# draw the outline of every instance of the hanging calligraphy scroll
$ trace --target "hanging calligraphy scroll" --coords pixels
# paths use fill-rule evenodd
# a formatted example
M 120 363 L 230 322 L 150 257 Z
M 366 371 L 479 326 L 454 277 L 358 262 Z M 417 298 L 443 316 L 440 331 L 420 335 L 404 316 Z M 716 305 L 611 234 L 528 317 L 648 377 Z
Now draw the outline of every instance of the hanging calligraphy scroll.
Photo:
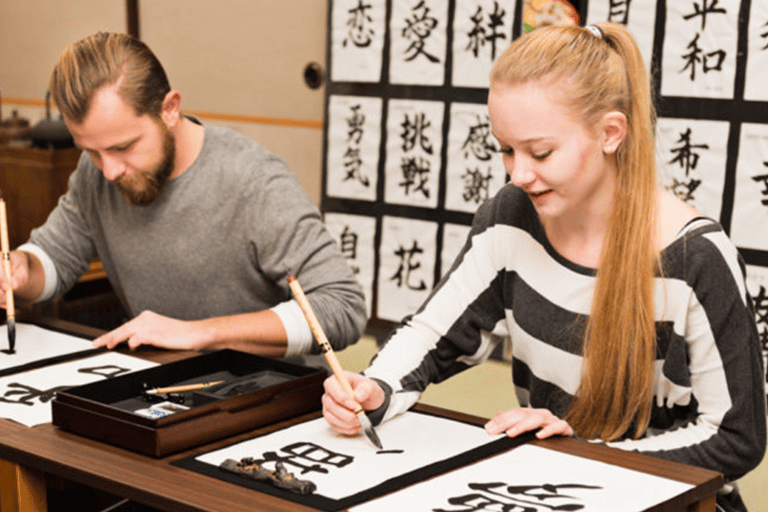
M 507 180 L 488 122 L 486 103 L 489 72 L 493 61 L 522 30 L 524 0 L 330 0 L 328 56 L 330 75 L 326 90 L 326 127 L 322 209 L 342 223 L 336 230 L 346 256 L 359 255 L 358 269 L 373 264 L 361 281 L 370 293 L 372 324 L 399 321 L 402 313 L 424 299 L 458 252 L 478 205 L 497 191 Z M 659 113 L 656 155 L 661 183 L 707 215 L 721 222 L 747 262 L 748 293 L 752 296 L 764 351 L 768 356 L 768 86 L 768 2 L 753 0 L 583 0 L 571 2 L 585 24 L 609 21 L 626 25 L 636 38 L 653 79 Z M 344 215 L 364 216 L 368 221 L 363 228 L 354 216 L 345 224 Z M 365 250 L 349 245 L 354 235 Z

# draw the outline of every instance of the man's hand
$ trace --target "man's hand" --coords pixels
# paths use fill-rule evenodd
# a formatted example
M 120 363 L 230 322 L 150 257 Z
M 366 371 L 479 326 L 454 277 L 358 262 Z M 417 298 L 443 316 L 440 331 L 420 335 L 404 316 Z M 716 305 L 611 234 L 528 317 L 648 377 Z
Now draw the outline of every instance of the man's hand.
M 12 279 L 12 283 L 9 283 L 7 276 L 0 265 L 0 307 L 6 307 L 6 298 L 5 294 L 10 286 L 14 291 L 16 296 L 22 299 L 33 300 L 39 296 L 42 291 L 44 284 L 44 278 L 42 272 L 42 268 L 37 258 L 26 252 L 22 251 L 10 251 L 10 262 Z
M 193 322 L 174 319 L 157 314 L 150 311 L 144 311 L 136 317 L 119 327 L 101 336 L 93 341 L 94 347 L 104 347 L 112 349 L 122 342 L 126 341 L 130 349 L 134 350 L 141 345 L 150 345 L 163 348 L 179 350 L 199 350 L 203 348 L 204 342 L 200 328 Z

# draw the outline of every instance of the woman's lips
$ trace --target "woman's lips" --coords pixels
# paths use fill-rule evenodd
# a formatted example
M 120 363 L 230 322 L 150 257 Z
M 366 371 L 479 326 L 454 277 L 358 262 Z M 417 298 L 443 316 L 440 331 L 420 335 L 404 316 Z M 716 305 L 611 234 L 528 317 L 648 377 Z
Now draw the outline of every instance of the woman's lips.
M 543 197 L 550 193 L 553 190 L 549 189 L 551 190 L 547 190 L 536 192 L 529 191 L 528 194 L 530 199 L 534 201 L 539 200 Z

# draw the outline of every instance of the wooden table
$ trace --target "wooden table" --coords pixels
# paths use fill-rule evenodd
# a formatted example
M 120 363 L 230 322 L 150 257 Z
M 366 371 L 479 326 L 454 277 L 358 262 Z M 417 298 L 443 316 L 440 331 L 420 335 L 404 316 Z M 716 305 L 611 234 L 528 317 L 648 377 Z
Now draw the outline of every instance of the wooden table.
M 209 450 L 259 434 L 272 432 L 320 416 L 318 411 L 202 447 L 158 459 L 145 456 L 63 431 L 49 424 L 28 428 L 6 420 L 0 420 L 0 512 L 43 512 L 47 510 L 46 495 L 46 476 L 59 477 L 157 508 L 170 511 L 271 512 L 298 512 L 314 510 L 304 506 L 170 465 L 170 461 Z M 696 487 L 665 504 L 649 509 L 655 512 L 679 511 L 698 512 L 715 512 L 715 491 L 722 486 L 723 480 L 719 473 L 610 448 L 570 438 L 557 438 L 533 442 L 536 445 L 688 483 Z M 188 357 L 194 353 L 147 350 L 136 354 L 161 363 Z M 418 407 L 452 417 L 482 423 L 484 419 L 426 406 Z M 95 335 L 97 330 L 83 329 L 81 333 Z M 67 325 L 57 320 L 57 326 Z

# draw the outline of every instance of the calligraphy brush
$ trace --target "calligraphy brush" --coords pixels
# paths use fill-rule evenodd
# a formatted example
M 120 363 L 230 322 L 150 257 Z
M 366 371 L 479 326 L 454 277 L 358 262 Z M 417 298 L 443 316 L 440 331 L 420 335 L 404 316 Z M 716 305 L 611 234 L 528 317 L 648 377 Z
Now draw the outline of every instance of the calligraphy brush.
M 16 335 L 14 298 L 12 286 L 12 278 L 10 262 L 10 255 L 7 220 L 6 209 L 6 204 L 0 189 L 0 244 L 2 252 L 3 265 L 8 284 L 6 291 L 6 301 L 7 327 L 9 346 L 7 353 L 11 354 L 15 352 L 15 335 Z
M 155 388 L 147 390 L 146 389 L 146 393 L 152 394 L 176 393 L 181 392 L 192 391 L 214 386 L 220 384 L 224 382 L 223 380 L 218 380 L 220 381 L 215 381 L 202 383 L 182 385 L 166 387 Z
M 294 296 L 301 308 L 315 337 L 320 345 L 325 357 L 332 369 L 334 374 L 348 395 L 354 399 L 354 392 L 348 380 L 343 372 L 343 370 L 308 301 L 298 281 L 289 269 L 285 269 L 288 275 L 288 282 Z M 363 428 L 366 437 L 380 450 L 383 448 L 382 444 L 370 420 L 361 405 L 355 401 L 355 412 Z

